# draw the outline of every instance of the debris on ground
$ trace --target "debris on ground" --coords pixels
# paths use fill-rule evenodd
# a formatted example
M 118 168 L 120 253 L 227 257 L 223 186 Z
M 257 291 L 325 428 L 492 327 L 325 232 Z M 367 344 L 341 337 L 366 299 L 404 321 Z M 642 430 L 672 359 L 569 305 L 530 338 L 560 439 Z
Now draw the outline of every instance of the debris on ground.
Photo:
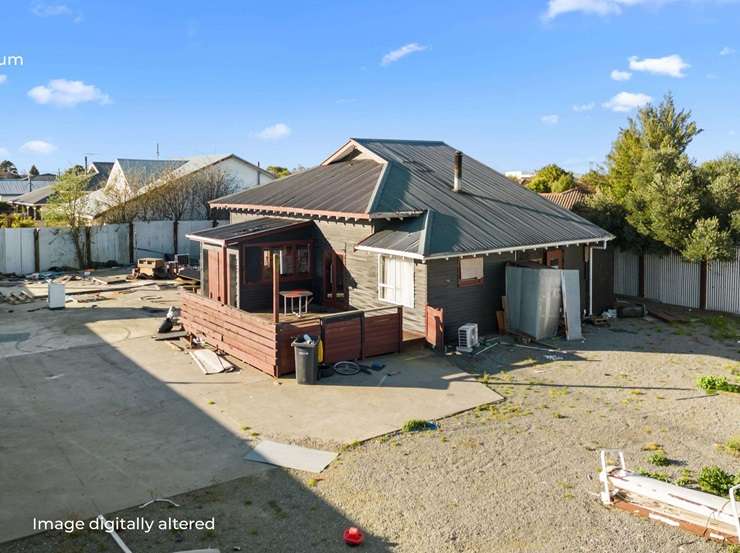
M 190 355 L 196 363 L 206 375 L 212 374 L 216 374 L 224 372 L 231 372 L 235 370 L 235 366 L 209 349 L 202 349 L 191 350 Z

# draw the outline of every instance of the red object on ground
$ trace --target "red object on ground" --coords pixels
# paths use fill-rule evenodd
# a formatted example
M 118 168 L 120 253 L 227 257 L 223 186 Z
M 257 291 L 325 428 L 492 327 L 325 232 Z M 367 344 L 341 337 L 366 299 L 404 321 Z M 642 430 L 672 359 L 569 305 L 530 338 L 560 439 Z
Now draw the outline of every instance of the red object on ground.
M 344 530 L 343 536 L 345 543 L 352 546 L 361 545 L 364 541 L 364 535 L 361 530 L 355 527 L 351 527 Z

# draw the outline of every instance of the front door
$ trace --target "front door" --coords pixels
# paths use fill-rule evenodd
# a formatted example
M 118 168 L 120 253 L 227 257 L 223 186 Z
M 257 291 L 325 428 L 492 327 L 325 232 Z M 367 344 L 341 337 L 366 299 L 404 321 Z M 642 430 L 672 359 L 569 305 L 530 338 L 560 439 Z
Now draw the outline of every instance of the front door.
M 222 284 L 221 273 L 222 269 L 221 260 L 222 258 L 220 250 L 210 248 L 207 249 L 208 255 L 208 297 L 220 302 L 224 301 L 224 296 L 222 288 Z
M 335 252 L 325 252 L 323 263 L 323 304 L 336 307 L 347 307 L 348 299 L 345 287 L 345 275 L 344 256 Z

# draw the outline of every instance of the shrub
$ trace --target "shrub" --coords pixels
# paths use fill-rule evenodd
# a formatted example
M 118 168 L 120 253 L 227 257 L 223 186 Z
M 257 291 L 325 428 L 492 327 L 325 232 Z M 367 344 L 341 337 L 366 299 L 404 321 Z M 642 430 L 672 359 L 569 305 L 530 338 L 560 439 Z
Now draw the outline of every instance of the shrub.
M 703 467 L 699 473 L 698 482 L 700 489 L 706 492 L 720 496 L 727 497 L 729 488 L 735 485 L 737 478 L 717 466 L 711 466 L 709 467 Z
M 648 457 L 648 462 L 655 466 L 667 466 L 671 463 L 664 451 L 657 451 Z
M 406 422 L 401 428 L 402 432 L 413 432 L 427 430 L 431 430 L 436 429 L 436 425 L 430 421 L 415 419 L 413 419 Z
M 713 392 L 722 391 L 740 393 L 740 385 L 731 383 L 723 376 L 708 375 L 700 377 L 697 381 L 698 387 L 708 392 Z

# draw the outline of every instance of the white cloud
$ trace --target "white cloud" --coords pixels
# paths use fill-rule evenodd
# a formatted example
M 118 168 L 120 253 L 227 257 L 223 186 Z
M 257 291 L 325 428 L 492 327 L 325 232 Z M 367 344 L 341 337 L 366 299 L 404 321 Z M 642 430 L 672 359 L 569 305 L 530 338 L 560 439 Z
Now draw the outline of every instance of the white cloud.
M 256 134 L 257 138 L 264 140 L 279 140 L 288 136 L 293 132 L 286 124 L 282 123 L 277 123 L 277 124 L 267 127 Z
M 546 19 L 552 19 L 560 15 L 568 13 L 577 12 L 602 16 L 613 15 L 617 15 L 622 12 L 622 8 L 630 6 L 649 2 L 654 0 L 549 0 L 547 10 L 543 17 Z
M 1 74 L 0 75 L 0 84 L 3 84 L 7 82 L 7 75 Z
M 645 105 L 652 101 L 652 98 L 646 94 L 640 93 L 620 92 L 608 101 L 601 105 L 606 108 L 616 112 L 627 112 Z
M 679 55 L 675 54 L 659 58 L 648 58 L 640 59 L 635 56 L 629 57 L 629 66 L 632 71 L 642 71 L 659 75 L 664 75 L 679 78 L 685 77 L 684 70 L 690 67 Z
M 381 65 L 388 65 L 397 61 L 413 53 L 425 51 L 428 47 L 414 42 L 405 45 L 384 55 L 381 61 Z
M 591 111 L 595 107 L 595 103 L 594 102 L 590 102 L 588 103 L 575 105 L 572 107 L 573 111 L 578 112 L 582 112 Z
M 736 49 L 726 46 L 719 52 L 720 57 L 721 56 L 727 56 L 732 55 L 736 53 Z
M 58 149 L 56 146 L 48 142 L 41 140 L 32 140 L 25 143 L 21 146 L 20 150 L 26 153 L 41 154 L 48 154 L 53 152 Z
M 40 104 L 49 104 L 64 107 L 73 107 L 81 103 L 85 103 L 92 102 L 102 104 L 112 103 L 110 97 L 95 86 L 87 84 L 81 81 L 72 81 L 64 79 L 56 79 L 49 82 L 47 86 L 40 85 L 30 89 L 27 95 Z
M 76 23 L 82 22 L 82 15 L 65 4 L 51 4 L 43 2 L 35 2 L 32 7 L 31 12 L 38 17 L 57 17 L 61 16 L 65 17 L 69 17 Z
M 616 70 L 616 69 L 611 71 L 610 76 L 612 80 L 619 81 L 626 81 L 630 79 L 632 75 L 632 73 L 628 71 Z
M 558 124 L 559 120 L 559 116 L 556 114 L 548 114 L 550 115 L 545 115 L 540 118 L 541 122 L 546 125 L 554 125 Z

